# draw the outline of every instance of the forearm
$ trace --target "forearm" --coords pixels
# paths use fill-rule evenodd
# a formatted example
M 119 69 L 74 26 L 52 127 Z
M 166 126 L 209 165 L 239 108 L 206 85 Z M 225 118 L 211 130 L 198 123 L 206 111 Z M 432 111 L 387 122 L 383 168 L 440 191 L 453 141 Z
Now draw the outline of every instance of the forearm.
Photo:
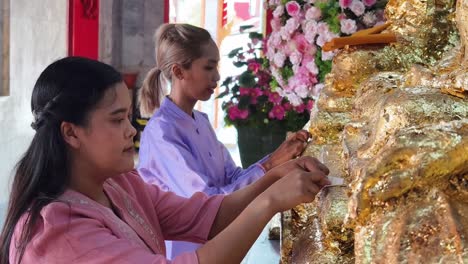
M 250 203 L 234 221 L 213 239 L 209 241 L 202 247 L 197 250 L 198 259 L 200 264 L 217 263 L 222 263 L 226 264 L 231 263 L 240 263 L 248 251 L 260 234 L 264 227 L 275 213 L 270 201 L 266 199 L 256 199 L 254 202 Z
M 277 181 L 279 177 L 276 176 L 270 173 L 266 175 L 250 185 L 245 187 L 226 196 L 223 201 L 220 207 L 219 211 L 212 227 L 210 231 L 210 238 L 214 237 L 230 224 L 256 197 Z

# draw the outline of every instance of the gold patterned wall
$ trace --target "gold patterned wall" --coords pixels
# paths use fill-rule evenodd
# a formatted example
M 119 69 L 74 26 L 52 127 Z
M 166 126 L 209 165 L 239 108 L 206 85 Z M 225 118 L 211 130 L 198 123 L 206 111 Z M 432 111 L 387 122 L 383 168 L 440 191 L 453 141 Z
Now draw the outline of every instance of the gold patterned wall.
M 397 35 L 397 43 L 385 46 L 362 46 L 345 49 L 339 52 L 333 62 L 332 72 L 327 76 L 326 84 L 312 113 L 309 130 L 313 138 L 304 154 L 317 157 L 330 168 L 332 176 L 344 178 L 346 184 L 324 188 L 313 203 L 302 205 L 282 214 L 281 263 L 468 263 L 468 28 L 468 0 L 428 0 L 390 0 L 385 11 L 391 26 L 385 31 Z

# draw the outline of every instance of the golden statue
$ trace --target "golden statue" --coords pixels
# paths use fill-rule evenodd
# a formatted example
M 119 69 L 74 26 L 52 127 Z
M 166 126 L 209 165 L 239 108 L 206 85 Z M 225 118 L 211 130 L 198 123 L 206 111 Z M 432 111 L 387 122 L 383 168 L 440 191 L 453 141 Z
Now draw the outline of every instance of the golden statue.
M 301 205 L 283 214 L 281 263 L 468 263 L 468 25 L 468 0 L 460 0 L 456 3 L 450 0 L 421 1 L 417 0 L 390 0 L 385 11 L 391 25 L 385 31 L 396 35 L 398 42 L 387 46 L 355 47 L 343 50 L 334 59 L 332 71 L 327 77 L 326 85 L 312 113 L 309 130 L 313 139 L 304 154 L 317 157 L 331 169 L 331 176 L 343 178 L 346 184 L 324 188 L 313 203 Z

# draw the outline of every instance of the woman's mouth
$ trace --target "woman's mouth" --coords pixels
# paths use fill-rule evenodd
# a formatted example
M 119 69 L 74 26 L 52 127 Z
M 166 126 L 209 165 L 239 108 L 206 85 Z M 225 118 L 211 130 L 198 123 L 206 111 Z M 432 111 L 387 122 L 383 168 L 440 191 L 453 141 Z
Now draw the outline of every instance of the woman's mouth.
M 123 151 L 123 152 L 128 153 L 134 153 L 134 146 L 132 146 L 125 148 Z

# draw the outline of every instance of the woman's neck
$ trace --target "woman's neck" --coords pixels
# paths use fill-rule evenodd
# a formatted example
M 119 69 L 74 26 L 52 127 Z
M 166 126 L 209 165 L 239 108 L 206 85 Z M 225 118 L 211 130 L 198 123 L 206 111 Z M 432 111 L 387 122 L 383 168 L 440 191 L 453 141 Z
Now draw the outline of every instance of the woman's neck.
M 103 185 L 106 178 L 103 174 L 97 172 L 90 169 L 90 167 L 85 164 L 78 164 L 75 162 L 71 165 L 70 176 L 70 183 L 69 187 L 75 191 L 79 192 L 85 195 L 91 199 L 109 208 L 112 208 L 109 200 L 104 192 Z
M 192 116 L 193 109 L 197 101 L 192 99 L 188 98 L 181 93 L 177 92 L 180 89 L 172 89 L 168 97 L 175 104 L 186 113 L 190 116 Z

